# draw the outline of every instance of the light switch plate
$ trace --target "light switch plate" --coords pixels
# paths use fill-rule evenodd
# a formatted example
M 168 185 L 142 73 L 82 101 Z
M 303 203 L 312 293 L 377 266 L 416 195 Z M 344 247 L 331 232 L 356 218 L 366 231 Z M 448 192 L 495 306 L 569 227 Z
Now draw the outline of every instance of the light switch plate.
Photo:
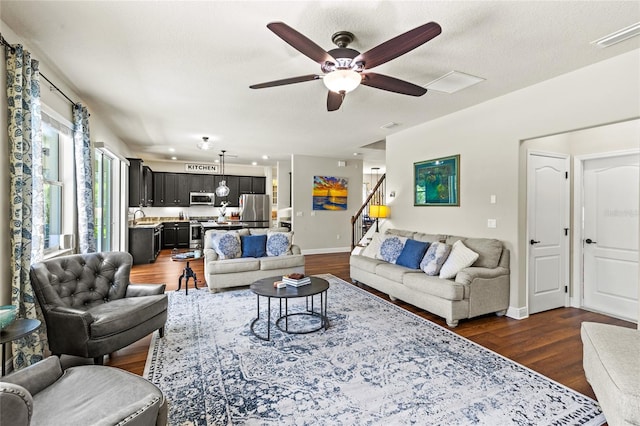
M 496 219 L 488 219 L 487 224 L 488 228 L 495 228 L 497 227 L 497 223 Z
M 496 204 L 496 195 L 492 195 L 494 194 L 490 195 L 490 203 L 492 204 Z

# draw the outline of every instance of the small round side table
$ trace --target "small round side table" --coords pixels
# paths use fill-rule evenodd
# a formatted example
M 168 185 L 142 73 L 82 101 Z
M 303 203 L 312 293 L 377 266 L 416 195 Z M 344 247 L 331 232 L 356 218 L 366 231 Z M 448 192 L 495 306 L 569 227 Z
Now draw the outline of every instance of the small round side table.
M 2 345 L 2 355 L 1 359 L 2 363 L 2 376 L 5 376 L 5 364 L 6 344 L 25 336 L 33 332 L 39 328 L 41 324 L 40 320 L 32 319 L 23 319 L 19 318 L 0 332 L 0 342 Z

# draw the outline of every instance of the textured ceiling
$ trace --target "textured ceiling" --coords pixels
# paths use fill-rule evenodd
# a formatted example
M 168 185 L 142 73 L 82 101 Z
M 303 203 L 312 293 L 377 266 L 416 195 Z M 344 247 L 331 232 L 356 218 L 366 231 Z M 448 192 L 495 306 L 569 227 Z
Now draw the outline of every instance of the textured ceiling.
M 28 40 L 35 54 L 66 79 L 66 83 L 143 159 L 166 159 L 175 154 L 181 160 L 215 161 L 221 148 L 236 156 L 227 163 L 249 164 L 253 160 L 265 165 L 262 155 L 269 155 L 272 161 L 295 154 L 350 159 L 358 151 L 370 166 L 384 161 L 384 150 L 363 147 L 385 139 L 387 135 L 573 70 L 640 47 L 640 36 L 606 49 L 594 48 L 589 42 L 640 20 L 640 1 L 431 2 L 317 1 L 276 2 L 268 1 L 124 1 L 0 1 L 1 19 L 16 33 Z M 340 111 L 326 112 L 326 90 L 321 80 L 259 90 L 248 89 L 251 84 L 320 72 L 318 65 L 298 52 L 266 28 L 270 21 L 284 21 L 328 51 L 333 48 L 330 38 L 335 31 L 348 30 L 357 36 L 350 47 L 363 52 L 395 36 L 432 20 L 442 25 L 442 34 L 424 45 L 374 70 L 422 86 L 454 69 L 487 79 L 454 95 L 431 91 L 419 98 L 391 93 L 363 86 L 348 95 Z M 195 147 L 204 135 L 214 141 L 214 151 L 202 152 Z M 380 127 L 392 121 L 400 125 L 388 131 Z

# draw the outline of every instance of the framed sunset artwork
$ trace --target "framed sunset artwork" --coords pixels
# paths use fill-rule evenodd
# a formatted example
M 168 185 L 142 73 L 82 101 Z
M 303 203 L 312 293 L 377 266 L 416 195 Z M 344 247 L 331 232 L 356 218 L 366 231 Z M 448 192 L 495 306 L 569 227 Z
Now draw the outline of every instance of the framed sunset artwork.
M 348 179 L 346 178 L 327 176 L 314 176 L 313 181 L 313 210 L 318 210 L 341 211 L 347 209 L 348 187 Z

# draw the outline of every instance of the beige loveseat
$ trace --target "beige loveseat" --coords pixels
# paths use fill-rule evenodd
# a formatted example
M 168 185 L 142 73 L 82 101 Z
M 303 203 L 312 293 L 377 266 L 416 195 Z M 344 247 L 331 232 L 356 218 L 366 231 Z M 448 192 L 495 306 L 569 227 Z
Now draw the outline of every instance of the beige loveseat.
M 292 243 L 283 254 L 272 256 L 250 257 L 241 257 L 222 259 L 215 247 L 215 234 L 236 233 L 241 237 L 248 236 L 280 234 L 287 235 L 292 239 L 292 233 L 286 228 L 257 229 L 244 229 L 233 231 L 208 230 L 204 237 L 204 267 L 205 279 L 211 292 L 216 292 L 220 289 L 241 286 L 246 286 L 260 279 L 275 276 L 292 273 L 304 273 L 305 260 L 299 247 Z
M 510 288 L 509 252 L 500 241 L 492 239 L 427 234 L 404 230 L 388 229 L 385 234 L 398 236 L 427 243 L 442 242 L 452 246 L 459 239 L 470 249 L 480 255 L 472 265 L 461 270 L 451 279 L 444 279 L 437 276 L 429 276 L 420 269 L 414 269 L 386 262 L 376 256 L 366 255 L 356 249 L 350 257 L 350 276 L 353 281 L 362 283 L 387 294 L 394 300 L 399 299 L 444 318 L 450 327 L 456 327 L 460 319 L 466 319 L 489 313 L 504 315 L 509 305 L 509 296 Z
M 640 425 L 640 330 L 627 328 L 613 325 L 589 322 L 583 322 L 581 328 L 581 336 L 583 344 L 583 365 L 586 377 L 596 396 L 606 418 L 607 422 L 610 426 L 627 425 Z

